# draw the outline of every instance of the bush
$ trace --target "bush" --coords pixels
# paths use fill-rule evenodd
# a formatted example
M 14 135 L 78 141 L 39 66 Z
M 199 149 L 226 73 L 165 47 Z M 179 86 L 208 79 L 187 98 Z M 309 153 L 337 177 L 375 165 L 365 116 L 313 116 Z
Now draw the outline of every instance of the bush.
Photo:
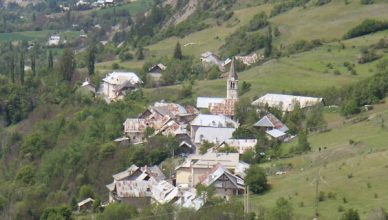
M 40 218 L 40 220 L 50 220 L 54 219 L 59 220 L 70 220 L 72 215 L 72 212 L 70 208 L 71 207 L 65 206 L 61 207 L 46 208 L 43 212 Z
M 137 216 L 137 211 L 135 207 L 122 203 L 113 203 L 105 208 L 104 212 L 97 216 L 97 220 L 103 220 L 122 219 L 130 219 L 136 216 Z
M 245 178 L 245 181 L 246 185 L 250 186 L 250 190 L 254 193 L 257 194 L 261 193 L 265 191 L 269 188 L 269 186 L 267 182 L 267 176 L 265 170 L 258 165 L 251 165 L 249 169 L 247 170 L 247 174 Z
M 322 45 L 322 44 L 321 40 L 317 39 L 315 40 L 309 41 L 303 40 L 299 40 L 295 42 L 291 45 L 289 46 L 288 51 L 289 54 L 297 53 L 301 52 L 308 51 L 314 48 Z
M 374 0 L 362 0 L 359 2 L 363 5 L 367 5 L 375 3 L 374 2 Z
M 348 39 L 364 35 L 387 29 L 388 29 L 388 22 L 386 21 L 380 21 L 372 19 L 366 19 L 360 24 L 356 26 L 351 29 L 344 35 L 344 39 Z
M 331 2 L 331 0 L 318 0 L 316 4 L 317 6 L 321 6 Z
M 358 214 L 357 210 L 350 209 L 348 210 L 342 215 L 341 220 L 360 220 L 359 214 Z
M 267 15 L 263 12 L 260 13 L 255 15 L 250 21 L 248 25 L 248 31 L 255 31 L 260 29 L 268 25 Z

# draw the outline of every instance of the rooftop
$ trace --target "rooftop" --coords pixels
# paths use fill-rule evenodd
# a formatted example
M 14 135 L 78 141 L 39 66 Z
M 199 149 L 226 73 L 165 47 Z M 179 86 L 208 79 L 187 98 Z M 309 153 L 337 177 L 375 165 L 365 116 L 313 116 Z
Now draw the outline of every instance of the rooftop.
M 115 71 L 105 76 L 107 77 L 103 78 L 103 81 L 113 85 L 121 85 L 129 81 L 132 84 L 139 84 L 143 82 L 141 80 L 135 73 L 131 72 L 123 72 Z
M 294 108 L 296 103 L 299 103 L 300 107 L 303 108 L 313 106 L 317 104 L 322 102 L 322 98 L 314 97 L 299 96 L 280 94 L 275 94 L 269 93 L 252 102 L 252 105 L 260 106 L 261 105 L 267 105 L 270 107 L 274 107 L 279 108 L 283 111 L 292 111 Z
M 285 132 L 289 130 L 287 126 L 281 122 L 278 118 L 276 118 L 273 114 L 269 113 L 263 117 L 257 122 L 254 125 L 254 127 L 265 127 L 274 128 L 279 130 L 283 132 Z
M 191 123 L 192 126 L 212 127 L 223 128 L 236 128 L 240 125 L 238 123 L 234 121 L 230 118 L 226 116 L 222 115 L 215 115 L 203 114 L 199 114 Z
M 199 108 L 209 108 L 210 104 L 217 103 L 219 103 L 220 104 L 225 102 L 225 98 L 209 97 L 197 97 L 197 102 L 196 107 Z

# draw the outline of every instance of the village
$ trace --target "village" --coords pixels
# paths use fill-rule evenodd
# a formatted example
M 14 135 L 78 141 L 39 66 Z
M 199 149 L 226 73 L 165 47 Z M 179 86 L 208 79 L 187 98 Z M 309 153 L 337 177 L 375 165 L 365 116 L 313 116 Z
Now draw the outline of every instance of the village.
M 226 97 L 197 97 L 196 106 L 184 105 L 166 102 L 162 100 L 150 106 L 136 118 L 127 118 L 123 123 L 123 136 L 113 140 L 120 146 L 140 145 L 146 142 L 152 136 L 161 135 L 175 138 L 179 144 L 178 149 L 173 155 L 182 158 L 183 162 L 174 168 L 168 179 L 160 166 L 150 164 L 142 166 L 135 164 L 128 164 L 128 169 L 112 175 L 114 181 L 106 185 L 107 195 L 107 200 L 101 203 L 102 208 L 114 203 L 125 203 L 141 209 L 150 204 L 172 204 L 176 206 L 198 210 L 206 203 L 207 196 L 205 191 L 198 193 L 197 189 L 198 185 L 215 188 L 215 196 L 227 200 L 235 196 L 247 194 L 247 187 L 244 181 L 249 164 L 242 161 L 241 155 L 248 151 L 255 151 L 258 139 L 254 138 L 239 139 L 232 136 L 241 124 L 235 119 L 235 107 L 239 100 L 239 77 L 235 67 L 235 60 L 240 60 L 248 65 L 257 62 L 257 54 L 250 59 L 238 57 L 234 57 L 222 63 L 213 53 L 207 52 L 201 56 L 201 61 L 206 65 L 215 65 L 221 68 L 228 68 L 226 79 Z M 250 103 L 262 117 L 252 125 L 257 131 L 265 134 L 265 139 L 280 142 L 287 142 L 296 137 L 288 132 L 289 128 L 267 109 L 277 109 L 283 113 L 292 112 L 295 108 L 306 109 L 323 104 L 322 98 L 268 93 Z M 128 94 L 141 88 L 143 82 L 134 72 L 114 71 L 104 77 L 99 88 L 86 79 L 82 85 L 83 89 L 103 99 L 108 103 L 120 101 Z M 150 67 L 148 75 L 155 80 L 159 80 L 163 71 L 168 67 L 160 63 Z M 90 211 L 93 205 L 94 199 L 88 198 L 78 203 L 79 211 Z M 264 151 L 259 153 L 267 160 L 271 160 Z M 279 171 L 276 175 L 282 175 L 287 172 Z M 205 145 L 210 147 L 203 149 Z

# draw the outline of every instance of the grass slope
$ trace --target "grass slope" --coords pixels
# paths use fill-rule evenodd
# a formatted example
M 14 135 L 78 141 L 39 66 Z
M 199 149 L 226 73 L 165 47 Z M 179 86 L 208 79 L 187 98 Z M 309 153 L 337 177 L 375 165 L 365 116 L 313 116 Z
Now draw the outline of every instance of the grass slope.
M 382 104 L 372 111 L 365 114 L 368 119 L 357 123 L 348 122 L 326 133 L 313 134 L 308 138 L 313 148 L 310 153 L 292 158 L 269 162 L 262 166 L 269 168 L 281 164 L 292 163 L 293 169 L 283 176 L 273 176 L 269 178 L 272 188 L 269 192 L 263 195 L 253 197 L 252 204 L 256 209 L 260 206 L 273 207 L 277 198 L 282 197 L 288 198 L 292 202 L 299 219 L 311 219 L 315 211 L 315 196 L 316 178 L 319 177 L 319 191 L 336 194 L 335 199 L 327 198 L 318 204 L 318 210 L 321 219 L 338 219 L 342 213 L 338 211 L 338 206 L 357 209 L 363 220 L 373 208 L 388 206 L 388 197 L 384 183 L 388 180 L 386 173 L 388 169 L 388 145 L 385 140 L 388 133 L 387 124 L 381 125 L 382 117 L 385 122 L 388 118 L 387 104 Z M 350 144 L 350 138 L 356 143 Z M 319 146 L 324 150 L 318 151 Z M 346 198 L 346 204 L 342 198 Z
M 281 44 L 286 45 L 301 39 L 309 40 L 318 39 L 329 41 L 336 39 L 341 39 L 344 34 L 352 27 L 360 23 L 367 18 L 373 18 L 383 20 L 388 19 L 388 15 L 386 12 L 388 9 L 388 4 L 382 2 L 370 5 L 361 5 L 359 1 L 352 1 L 347 5 L 341 0 L 335 0 L 327 4 L 319 7 L 309 7 L 305 9 L 300 7 L 294 9 L 288 12 L 281 14 L 270 19 L 270 22 L 278 26 L 281 32 L 281 36 L 276 41 Z
M 378 61 L 365 64 L 357 64 L 356 59 L 362 47 L 371 45 L 387 35 L 388 31 L 385 31 L 366 36 L 344 41 L 345 49 L 341 49 L 339 43 L 330 43 L 309 51 L 270 61 L 262 65 L 254 67 L 246 71 L 239 73 L 239 80 L 250 82 L 252 86 L 249 92 L 244 95 L 250 98 L 256 97 L 269 92 L 312 91 L 326 88 L 330 86 L 343 86 L 370 76 L 374 73 L 375 66 Z M 197 82 L 193 87 L 194 97 L 199 96 L 225 96 L 225 79 L 219 79 L 215 80 L 206 80 Z M 156 89 L 159 94 L 169 94 L 172 99 L 176 99 L 176 91 L 180 89 L 180 86 L 170 86 Z M 355 64 L 355 69 L 358 75 L 351 75 L 344 66 L 344 62 Z M 334 74 L 335 70 L 341 71 L 339 76 Z M 155 99 L 159 99 L 163 98 L 155 94 Z M 328 64 L 332 65 L 333 69 L 327 68 Z

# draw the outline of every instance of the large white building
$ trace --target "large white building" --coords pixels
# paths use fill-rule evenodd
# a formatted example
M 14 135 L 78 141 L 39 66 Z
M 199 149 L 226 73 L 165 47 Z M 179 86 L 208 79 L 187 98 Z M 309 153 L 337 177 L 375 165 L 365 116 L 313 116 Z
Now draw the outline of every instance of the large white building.
M 252 102 L 252 105 L 259 106 L 263 106 L 268 105 L 268 107 L 278 108 L 284 112 L 286 112 L 293 111 L 296 104 L 298 103 L 300 107 L 300 108 L 304 108 L 311 107 L 318 104 L 322 103 L 323 99 L 318 97 L 294 96 L 296 95 L 275 94 L 269 93 Z
M 116 101 L 122 99 L 128 90 L 132 90 L 137 88 L 143 83 L 142 81 L 135 73 L 131 72 L 118 72 L 114 71 L 106 76 L 106 77 L 102 79 L 102 87 L 100 88 L 100 92 L 106 100 L 107 102 Z

